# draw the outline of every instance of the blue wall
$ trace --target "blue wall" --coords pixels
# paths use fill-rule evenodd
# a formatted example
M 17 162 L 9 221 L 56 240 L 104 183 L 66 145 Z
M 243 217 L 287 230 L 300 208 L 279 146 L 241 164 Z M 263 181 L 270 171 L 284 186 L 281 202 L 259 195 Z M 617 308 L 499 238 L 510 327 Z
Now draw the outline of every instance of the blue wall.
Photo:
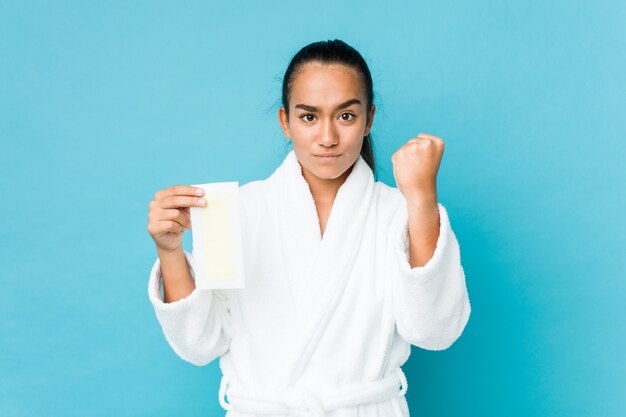
M 216 399 L 220 374 L 217 361 L 199 368 L 180 360 L 166 343 L 147 297 L 147 279 L 157 251 L 146 229 L 148 204 L 156 191 L 171 185 L 266 178 L 283 159 L 286 143 L 277 121 L 282 77 L 292 54 L 311 41 L 339 38 L 358 48 L 371 66 L 378 109 L 373 132 L 381 180 L 393 185 L 390 155 L 419 131 L 441 136 L 447 144 L 438 179 L 440 201 L 447 207 L 460 244 L 473 310 L 466 332 L 448 351 L 430 352 L 416 348 L 404 368 L 409 380 L 408 403 L 414 416 L 626 416 L 625 245 L 626 168 L 626 7 L 623 2 L 539 1 L 493 1 L 469 2 L 258 2 L 0 2 L 0 281 L 0 414 L 4 416 L 224 415 Z M 184 247 L 192 249 L 189 233 Z

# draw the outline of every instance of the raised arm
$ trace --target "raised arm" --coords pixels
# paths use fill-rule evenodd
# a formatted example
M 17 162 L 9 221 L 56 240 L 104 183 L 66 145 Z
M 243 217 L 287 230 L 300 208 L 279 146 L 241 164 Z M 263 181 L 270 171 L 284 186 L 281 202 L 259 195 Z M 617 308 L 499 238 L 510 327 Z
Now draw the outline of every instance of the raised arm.
M 461 262 L 459 244 L 451 227 L 446 209 L 442 204 L 438 203 L 440 223 L 436 247 L 432 256 L 423 266 L 411 267 L 409 260 L 409 240 L 406 208 L 400 209 L 388 236 L 388 253 L 390 258 L 391 282 L 397 331 L 404 340 L 416 346 L 429 350 L 443 350 L 449 348 L 461 335 L 469 319 L 471 308 L 463 268 Z
M 402 337 L 412 344 L 430 350 L 440 350 L 448 348 L 461 334 L 469 318 L 470 307 L 460 255 L 460 248 L 450 225 L 446 210 L 437 200 L 436 178 L 444 151 L 444 142 L 442 138 L 421 132 L 417 137 L 410 139 L 392 155 L 393 168 L 397 186 L 402 196 L 402 204 L 398 204 L 389 244 L 391 261 L 394 302 L 397 330 Z

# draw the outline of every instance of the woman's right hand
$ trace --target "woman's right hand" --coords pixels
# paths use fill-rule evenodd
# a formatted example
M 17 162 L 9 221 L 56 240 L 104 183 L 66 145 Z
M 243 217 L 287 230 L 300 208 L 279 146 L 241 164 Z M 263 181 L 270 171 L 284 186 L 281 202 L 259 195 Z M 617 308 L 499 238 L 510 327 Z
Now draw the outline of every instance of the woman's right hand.
M 206 200 L 201 198 L 204 193 L 204 189 L 197 187 L 180 185 L 176 185 L 156 192 L 154 198 L 149 204 L 148 224 L 147 229 L 149 233 L 152 237 L 158 249 L 169 252 L 178 250 L 182 248 L 182 237 L 186 228 L 192 229 L 190 215 L 190 207 L 193 206 L 199 207 L 206 206 Z

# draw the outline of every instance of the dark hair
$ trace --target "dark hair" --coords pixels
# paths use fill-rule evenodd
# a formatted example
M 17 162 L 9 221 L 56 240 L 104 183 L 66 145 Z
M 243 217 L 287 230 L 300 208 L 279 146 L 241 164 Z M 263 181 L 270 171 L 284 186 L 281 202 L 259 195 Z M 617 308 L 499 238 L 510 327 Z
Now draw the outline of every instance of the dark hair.
M 314 62 L 325 64 L 341 64 L 349 67 L 353 69 L 361 76 L 366 98 L 366 113 L 368 118 L 374 98 L 372 78 L 370 71 L 366 62 L 360 53 L 348 44 L 338 39 L 315 42 L 305 46 L 294 55 L 287 69 L 283 78 L 282 95 L 282 104 L 289 115 L 289 107 L 290 89 L 297 74 L 305 65 Z M 361 155 L 375 175 L 375 163 L 370 131 L 364 138 L 361 151 Z M 366 124 L 370 121 L 366 119 Z

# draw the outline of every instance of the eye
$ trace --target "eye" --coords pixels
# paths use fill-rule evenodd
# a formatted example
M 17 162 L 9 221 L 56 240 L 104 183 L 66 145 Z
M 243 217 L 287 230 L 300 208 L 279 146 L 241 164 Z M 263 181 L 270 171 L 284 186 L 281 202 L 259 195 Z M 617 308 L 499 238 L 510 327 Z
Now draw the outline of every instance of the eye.
M 304 119 L 309 116 L 314 117 L 314 115 L 312 114 L 304 114 L 299 117 L 299 118 L 305 121 L 305 122 L 309 122 L 313 120 L 310 120 Z
M 351 120 L 355 117 L 357 117 L 354 114 L 350 113 L 344 113 L 339 117 L 342 117 L 342 120 L 346 121 L 350 121 Z M 350 118 L 347 119 L 343 117 L 346 116 L 352 116 L 352 119 Z

